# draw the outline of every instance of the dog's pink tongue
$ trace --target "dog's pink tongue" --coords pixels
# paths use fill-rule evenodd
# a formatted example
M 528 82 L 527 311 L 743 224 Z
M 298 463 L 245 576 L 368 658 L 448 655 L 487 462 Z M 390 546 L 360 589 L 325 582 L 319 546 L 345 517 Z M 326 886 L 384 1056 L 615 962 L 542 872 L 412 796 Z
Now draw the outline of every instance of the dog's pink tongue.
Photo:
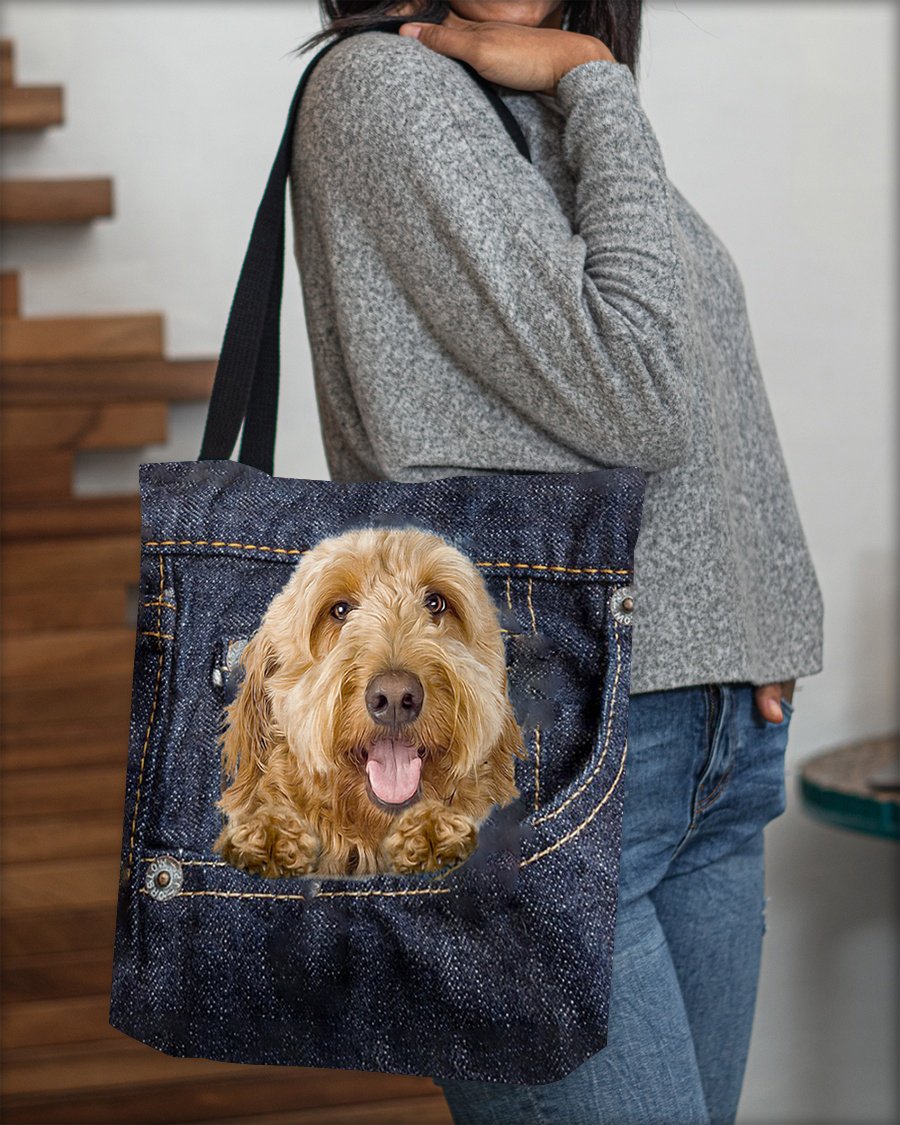
M 382 800 L 389 803 L 400 803 L 411 797 L 417 790 L 421 773 L 422 761 L 418 755 L 416 746 L 400 741 L 381 739 L 373 742 L 369 747 L 366 768 L 372 790 Z

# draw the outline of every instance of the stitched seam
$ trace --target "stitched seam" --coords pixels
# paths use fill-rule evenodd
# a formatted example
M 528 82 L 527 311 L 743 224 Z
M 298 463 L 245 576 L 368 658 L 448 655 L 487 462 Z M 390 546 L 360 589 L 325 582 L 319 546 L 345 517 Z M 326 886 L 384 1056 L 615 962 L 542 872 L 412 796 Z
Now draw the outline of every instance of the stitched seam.
M 164 665 L 165 655 L 164 649 L 160 646 L 158 665 L 151 708 L 142 749 L 129 843 L 128 866 L 132 866 L 134 843 L 147 751 L 155 718 L 158 701 L 162 670 Z M 162 600 L 164 585 L 164 569 L 163 556 L 160 552 L 158 556 L 159 563 L 160 589 L 160 601 Z M 160 630 L 156 635 L 161 637 L 161 609 L 158 605 L 157 610 L 158 623 Z
M 560 813 L 586 789 L 603 766 L 610 740 L 621 666 L 621 654 L 620 633 L 618 624 L 614 622 L 614 630 L 616 642 L 616 669 L 611 697 L 604 743 L 600 758 L 591 773 L 579 787 L 563 802 L 556 809 L 533 821 L 534 826 L 554 818 Z
M 729 767 L 728 771 L 720 779 L 715 789 L 704 798 L 698 805 L 698 811 L 705 810 L 713 801 L 717 795 L 721 790 L 731 775 L 733 767 Z
M 583 830 L 603 807 L 617 786 L 623 773 L 627 754 L 627 739 L 626 739 L 620 764 L 617 774 L 610 787 L 598 803 L 585 818 L 564 836 L 547 847 L 524 860 L 519 862 L 519 866 L 523 867 L 557 849 Z
M 541 734 L 540 724 L 536 724 L 534 732 L 535 744 L 535 777 L 534 810 L 539 809 L 540 789 L 540 768 Z M 532 600 L 533 586 L 533 580 L 529 575 L 527 591 L 527 602 L 530 614 L 532 626 L 532 635 L 537 634 L 536 617 Z
M 604 574 L 627 575 L 632 573 L 631 569 L 600 567 L 570 567 L 559 565 L 502 561 L 475 561 L 475 566 L 521 569 L 578 574 Z M 250 550 L 294 555 L 306 553 L 311 548 L 286 548 L 221 541 L 195 540 L 165 540 L 161 541 L 144 541 L 143 547 L 183 546 L 182 545 Z
M 537 724 L 534 731 L 535 743 L 535 782 L 534 805 L 535 810 L 539 809 L 540 793 L 540 779 L 539 775 L 540 769 L 540 754 L 541 748 L 540 733 L 540 728 Z

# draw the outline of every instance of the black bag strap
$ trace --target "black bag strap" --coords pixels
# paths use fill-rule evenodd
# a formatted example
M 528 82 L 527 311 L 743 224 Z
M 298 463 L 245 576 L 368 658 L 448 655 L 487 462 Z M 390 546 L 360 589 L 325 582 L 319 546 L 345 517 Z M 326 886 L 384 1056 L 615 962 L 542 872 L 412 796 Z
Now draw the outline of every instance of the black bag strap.
M 318 61 L 344 37 L 331 41 L 313 57 L 301 77 L 289 110 L 287 122 L 256 216 L 233 300 L 219 357 L 198 460 L 229 460 L 243 422 L 239 462 L 273 474 L 280 366 L 280 322 L 285 250 L 285 199 L 296 116 L 305 85 Z M 526 139 L 514 115 L 491 86 L 468 62 L 456 60 L 482 88 L 523 157 L 531 159 Z M 374 25 L 366 30 L 396 31 L 405 20 L 398 18 Z

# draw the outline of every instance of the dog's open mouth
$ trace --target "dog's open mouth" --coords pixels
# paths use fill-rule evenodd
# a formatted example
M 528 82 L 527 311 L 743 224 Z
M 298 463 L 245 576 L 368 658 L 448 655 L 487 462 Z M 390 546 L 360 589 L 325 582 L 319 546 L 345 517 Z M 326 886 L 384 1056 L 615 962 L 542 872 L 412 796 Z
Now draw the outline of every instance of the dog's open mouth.
M 392 738 L 378 738 L 369 743 L 363 751 L 367 781 L 367 792 L 375 804 L 390 811 L 398 811 L 413 803 L 419 798 L 424 750 L 416 744 Z

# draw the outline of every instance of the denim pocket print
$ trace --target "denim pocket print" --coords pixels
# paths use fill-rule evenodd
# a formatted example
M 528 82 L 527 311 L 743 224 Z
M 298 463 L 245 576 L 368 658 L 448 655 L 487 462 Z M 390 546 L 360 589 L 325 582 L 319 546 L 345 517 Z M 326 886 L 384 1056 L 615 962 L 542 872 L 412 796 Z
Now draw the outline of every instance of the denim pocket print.
M 616 723 L 627 704 L 630 631 L 609 608 L 626 577 L 594 568 L 509 567 L 505 560 L 469 561 L 443 540 L 414 530 L 404 559 L 396 532 L 372 530 L 370 542 L 350 535 L 321 542 L 297 559 L 216 557 L 216 553 L 145 554 L 142 578 L 154 596 L 143 600 L 138 642 L 152 646 L 153 657 L 139 662 L 152 679 L 138 697 L 150 699 L 133 819 L 146 830 L 141 861 L 149 866 L 162 856 L 199 869 L 222 890 L 264 893 L 289 885 L 309 894 L 374 889 L 423 889 L 474 862 L 528 867 L 580 834 L 620 782 L 625 748 L 616 745 Z M 200 871 L 183 880 L 180 893 L 188 895 Z M 427 549 L 430 555 L 418 570 L 414 560 Z M 379 729 L 393 745 L 380 747 Z

